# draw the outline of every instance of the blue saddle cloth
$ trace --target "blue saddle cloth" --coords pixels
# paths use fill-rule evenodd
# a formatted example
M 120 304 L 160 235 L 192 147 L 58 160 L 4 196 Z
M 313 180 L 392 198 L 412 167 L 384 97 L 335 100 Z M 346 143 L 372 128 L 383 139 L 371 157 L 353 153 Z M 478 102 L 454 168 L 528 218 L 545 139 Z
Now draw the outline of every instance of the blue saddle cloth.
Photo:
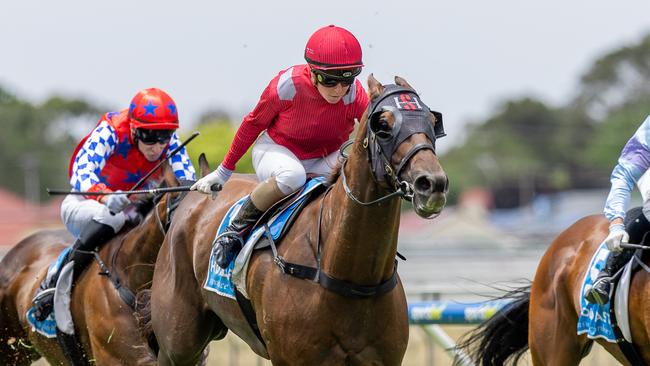
M 616 342 L 616 338 L 611 324 L 610 309 L 613 298 L 605 305 L 592 304 L 586 301 L 583 295 L 586 287 L 592 285 L 598 274 L 605 266 L 606 260 L 610 252 L 604 241 L 596 251 L 591 260 L 581 287 L 580 296 L 581 301 L 580 314 L 577 324 L 577 335 L 586 334 L 589 339 L 603 338 L 609 342 Z
M 46 319 L 42 321 L 37 320 L 34 315 L 35 309 L 33 306 L 28 309 L 26 316 L 27 320 L 31 326 L 32 330 L 48 338 L 56 338 L 56 323 L 54 311 L 53 310 Z M 50 278 L 56 271 L 59 271 L 64 259 L 73 247 L 66 247 L 59 255 L 55 261 L 50 266 L 46 278 Z
M 223 269 L 216 264 L 216 257 L 214 241 L 209 261 L 208 273 L 204 285 L 204 289 L 211 291 L 223 296 L 235 299 L 235 287 L 232 277 L 234 268 L 236 263 L 246 262 L 248 258 L 244 260 L 237 259 L 232 261 L 227 268 Z M 293 201 L 290 205 L 272 216 L 267 222 L 273 240 L 277 240 L 282 232 L 293 212 L 298 209 L 311 192 L 325 181 L 325 177 L 316 177 L 307 181 L 299 195 Z M 215 238 L 224 232 L 248 196 L 245 196 L 236 202 L 227 212 L 218 228 Z M 245 243 L 244 248 L 254 246 L 265 233 L 265 229 L 264 225 L 257 225 L 245 239 Z M 239 255 L 250 255 L 252 250 L 242 250 Z

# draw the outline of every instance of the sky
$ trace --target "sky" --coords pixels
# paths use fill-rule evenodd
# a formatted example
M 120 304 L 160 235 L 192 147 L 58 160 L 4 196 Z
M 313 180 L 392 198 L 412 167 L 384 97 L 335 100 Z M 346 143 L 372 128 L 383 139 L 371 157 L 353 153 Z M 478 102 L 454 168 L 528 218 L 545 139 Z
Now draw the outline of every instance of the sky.
M 637 42 L 650 31 L 650 2 L 646 0 L 556 0 L 534 1 L 510 0 L 474 1 L 465 0 L 445 1 L 426 0 L 384 1 L 203 1 L 138 0 L 86 1 L 79 0 L 39 1 L 3 1 L 0 5 L 0 84 L 21 97 L 39 103 L 53 93 L 83 98 L 112 110 L 124 109 L 138 90 L 153 86 L 163 88 L 177 101 L 182 126 L 187 132 L 205 110 L 224 110 L 238 121 L 253 108 L 266 85 L 280 70 L 303 62 L 304 44 L 315 30 L 330 23 L 342 26 L 356 35 L 362 45 L 365 67 L 360 77 L 365 81 L 371 72 L 382 83 L 392 83 L 394 74 L 402 76 L 419 92 L 423 101 L 443 114 L 448 137 L 437 144 L 443 151 L 462 142 L 467 124 L 481 121 L 495 111 L 502 101 L 531 95 L 553 105 L 565 105 L 576 92 L 580 77 L 596 58 L 614 49 Z

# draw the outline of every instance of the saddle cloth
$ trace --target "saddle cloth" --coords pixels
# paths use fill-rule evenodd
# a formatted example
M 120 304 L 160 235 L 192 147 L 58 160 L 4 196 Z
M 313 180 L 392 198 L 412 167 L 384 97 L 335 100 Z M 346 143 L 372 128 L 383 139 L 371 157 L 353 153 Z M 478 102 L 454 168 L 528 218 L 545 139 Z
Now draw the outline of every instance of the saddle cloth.
M 236 300 L 235 287 L 247 298 L 246 285 L 246 274 L 249 260 L 254 249 L 263 248 L 270 245 L 269 241 L 259 241 L 266 234 L 266 226 L 274 241 L 278 239 L 292 216 L 303 207 L 302 203 L 306 200 L 315 189 L 323 185 L 325 177 L 316 177 L 307 181 L 300 192 L 289 205 L 274 214 L 264 223 L 258 223 L 245 239 L 245 244 L 235 260 L 231 262 L 227 268 L 223 269 L 216 264 L 215 243 L 214 241 L 209 261 L 208 273 L 203 287 L 207 290 L 232 299 Z M 224 232 L 248 196 L 245 196 L 236 202 L 227 212 L 218 228 L 215 238 Z
M 577 334 L 587 334 L 587 337 L 591 339 L 601 338 L 613 343 L 617 343 L 617 338 L 612 327 L 612 320 L 610 315 L 612 311 L 611 307 L 613 301 L 616 320 L 621 332 L 626 340 L 631 343 L 631 339 L 628 318 L 628 301 L 629 287 L 631 278 L 633 261 L 630 261 L 624 268 L 620 279 L 613 284 L 615 287 L 615 298 L 603 305 L 594 304 L 587 302 L 583 295 L 586 287 L 592 285 L 600 271 L 605 266 L 606 260 L 610 252 L 604 241 L 595 252 L 590 262 L 583 281 L 579 295 L 581 303 L 580 314 L 577 324 Z
M 61 290 L 59 287 L 59 283 L 64 276 L 62 272 L 57 282 L 54 309 L 46 319 L 42 321 L 37 320 L 34 315 L 35 310 L 33 306 L 28 309 L 26 315 L 26 319 L 31 326 L 32 330 L 48 338 L 55 338 L 57 325 L 56 310 L 69 305 L 69 293 L 67 293 L 67 304 L 62 304 L 66 301 L 65 290 Z M 50 265 L 46 277 L 46 281 L 50 283 L 50 278 L 58 271 L 62 271 L 61 267 L 64 259 L 73 247 L 66 247 L 58 256 L 56 260 Z M 64 314 L 60 314 L 61 320 L 65 321 L 66 315 Z

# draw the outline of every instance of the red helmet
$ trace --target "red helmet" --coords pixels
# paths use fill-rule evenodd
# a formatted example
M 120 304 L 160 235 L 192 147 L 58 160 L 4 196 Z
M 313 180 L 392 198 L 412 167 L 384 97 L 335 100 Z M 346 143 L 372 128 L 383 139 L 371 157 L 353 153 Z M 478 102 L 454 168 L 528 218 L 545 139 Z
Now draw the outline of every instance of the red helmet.
M 363 67 L 361 46 L 353 34 L 343 28 L 334 25 L 330 25 L 319 29 L 309 38 L 305 48 L 305 60 L 309 63 L 312 68 L 323 70 L 334 69 L 350 69 Z
M 177 107 L 172 98 L 166 93 L 160 89 L 156 88 L 149 88 L 138 92 L 133 98 L 130 105 L 128 116 L 130 118 L 132 127 L 137 129 L 162 130 L 174 130 L 179 127 Z

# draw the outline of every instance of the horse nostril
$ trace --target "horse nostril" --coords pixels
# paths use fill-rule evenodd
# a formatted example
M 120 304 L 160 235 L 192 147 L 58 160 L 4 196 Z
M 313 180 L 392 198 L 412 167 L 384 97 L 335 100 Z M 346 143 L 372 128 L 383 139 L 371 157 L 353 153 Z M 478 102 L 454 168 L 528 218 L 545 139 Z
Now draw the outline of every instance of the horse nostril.
M 434 192 L 438 192 L 443 193 L 447 192 L 448 188 L 449 181 L 447 176 L 445 175 L 437 175 L 434 179 L 435 184 L 434 191 Z
M 413 186 L 415 191 L 421 194 L 426 194 L 430 192 L 431 192 L 433 185 L 432 179 L 427 176 L 423 175 L 421 175 L 415 179 Z

